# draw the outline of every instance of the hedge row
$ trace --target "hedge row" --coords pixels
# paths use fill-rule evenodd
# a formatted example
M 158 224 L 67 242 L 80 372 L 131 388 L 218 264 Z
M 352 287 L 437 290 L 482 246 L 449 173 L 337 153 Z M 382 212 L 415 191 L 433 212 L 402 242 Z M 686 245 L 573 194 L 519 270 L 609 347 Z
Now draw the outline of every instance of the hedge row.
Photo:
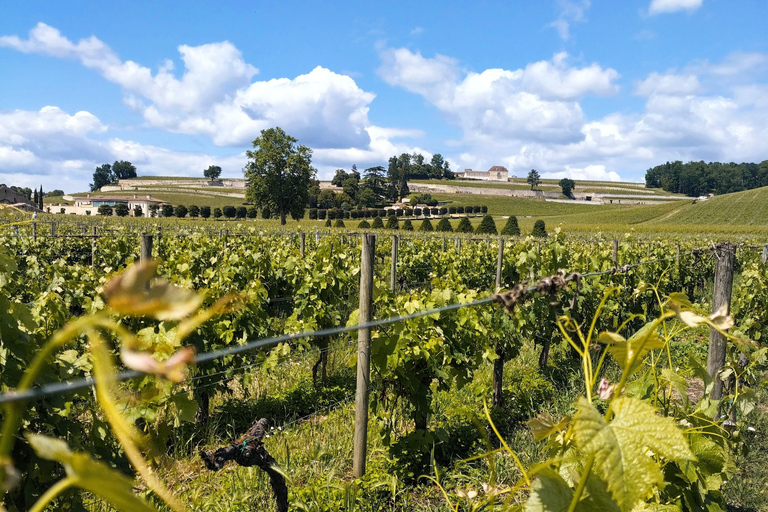
M 487 206 L 453 206 L 449 207 L 415 208 L 409 208 L 393 210 L 380 209 L 344 210 L 339 208 L 333 209 L 309 209 L 309 219 L 313 220 L 340 219 L 356 219 L 395 216 L 397 217 L 426 216 L 442 216 L 450 214 L 464 214 L 481 213 L 485 214 L 488 210 Z

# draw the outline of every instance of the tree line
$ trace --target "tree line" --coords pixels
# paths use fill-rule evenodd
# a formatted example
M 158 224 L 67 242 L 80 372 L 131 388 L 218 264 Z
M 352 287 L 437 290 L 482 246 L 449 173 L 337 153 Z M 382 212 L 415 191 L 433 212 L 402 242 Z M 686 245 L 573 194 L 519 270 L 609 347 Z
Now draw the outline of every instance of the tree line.
M 696 161 L 685 163 L 681 161 L 667 162 L 647 170 L 645 180 L 647 188 L 661 188 L 668 192 L 684 194 L 693 197 L 709 194 L 722 194 L 747 190 L 764 186 L 768 186 L 768 159 L 759 164 L 753 163 L 728 163 Z

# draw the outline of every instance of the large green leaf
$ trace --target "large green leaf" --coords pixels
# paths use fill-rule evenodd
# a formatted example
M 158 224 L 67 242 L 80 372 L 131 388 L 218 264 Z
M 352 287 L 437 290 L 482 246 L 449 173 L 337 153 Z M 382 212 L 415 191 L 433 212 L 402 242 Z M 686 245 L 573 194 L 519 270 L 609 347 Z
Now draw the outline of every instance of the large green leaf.
M 676 461 L 691 460 L 695 459 L 681 431 L 670 418 L 657 416 L 655 409 L 646 402 L 630 397 L 619 397 L 611 403 L 613 418 L 609 423 L 585 398 L 578 401 L 578 412 L 574 420 L 574 438 L 577 446 L 585 455 L 595 455 L 595 467 L 604 481 L 608 482 L 608 489 L 623 511 L 629 511 L 641 500 L 647 497 L 655 486 L 664 482 L 661 470 L 648 451 L 657 456 Z
M 72 452 L 65 441 L 49 437 L 35 434 L 27 434 L 28 441 L 39 457 L 60 462 L 64 467 L 68 477 L 73 479 L 75 485 L 100 497 L 108 502 L 118 510 L 128 512 L 156 512 L 156 509 L 138 497 L 133 492 L 134 481 L 130 479 L 101 462 L 93 460 L 88 454 Z

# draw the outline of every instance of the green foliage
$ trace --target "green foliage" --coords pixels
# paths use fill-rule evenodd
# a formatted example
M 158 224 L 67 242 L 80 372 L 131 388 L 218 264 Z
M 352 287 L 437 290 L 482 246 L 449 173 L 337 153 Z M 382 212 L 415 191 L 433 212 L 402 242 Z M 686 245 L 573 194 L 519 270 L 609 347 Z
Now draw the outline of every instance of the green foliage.
M 267 208 L 277 214 L 282 224 L 286 224 L 286 216 L 289 215 L 296 220 L 303 218 L 309 195 L 309 188 L 316 175 L 316 171 L 311 164 L 312 151 L 307 146 L 297 145 L 298 140 L 288 135 L 280 128 L 276 127 L 261 131 L 260 135 L 253 142 L 254 151 L 246 151 L 248 160 L 244 172 L 249 184 L 246 193 L 246 199 L 262 209 Z
M 532 170 L 528 173 L 526 181 L 530 186 L 532 191 L 537 186 L 541 184 L 540 175 L 536 169 L 530 169 Z
M 545 223 L 543 220 L 537 220 L 534 225 L 532 233 L 532 236 L 542 238 L 547 237 L 547 233 Z
M 430 220 L 429 218 L 423 220 L 419 228 L 419 231 L 425 232 L 429 232 L 434 231 L 434 229 Z
M 501 232 L 502 235 L 511 236 L 519 236 L 521 232 L 519 227 L 518 222 L 516 216 L 510 215 L 504 227 Z
M 435 230 L 439 232 L 452 232 L 453 230 L 452 226 L 449 219 L 447 217 L 443 217 L 437 224 Z
M 113 209 L 110 205 L 106 204 L 103 204 L 98 207 L 97 211 L 98 215 L 105 216 L 111 216 L 113 213 Z
M 186 206 L 182 205 L 178 205 L 175 209 L 175 213 L 174 211 L 175 216 L 179 218 L 183 218 L 187 216 L 188 212 L 188 210 Z
M 489 215 L 485 215 L 482 219 L 480 223 L 477 227 L 474 232 L 477 234 L 497 234 L 497 229 L 493 217 Z
M 115 215 L 119 217 L 124 217 L 128 216 L 130 212 L 127 204 L 125 203 L 119 203 L 115 205 L 114 210 Z
M 572 197 L 573 189 L 577 186 L 574 180 L 567 178 L 563 178 L 557 183 L 561 188 L 562 194 L 568 197 Z
M 401 230 L 406 231 L 413 231 L 414 229 L 412 223 L 410 219 L 406 219 L 403 223 Z
M 455 231 L 461 233 L 472 233 L 474 230 L 470 221 L 467 217 L 462 217 Z
M 204 177 L 211 180 L 215 180 L 219 178 L 222 172 L 221 166 L 210 165 L 207 169 L 204 170 Z
M 389 215 L 387 221 L 386 228 L 389 229 L 393 230 L 397 230 L 399 226 L 398 218 L 394 215 Z
M 381 217 L 376 216 L 373 220 L 371 226 L 372 229 L 383 229 L 384 227 L 383 221 L 382 221 Z
M 364 219 L 358 223 L 358 229 L 367 229 L 371 227 L 367 220 Z
M 340 228 L 344 228 L 345 226 L 344 221 L 341 219 L 337 219 L 334 224 L 333 227 Z

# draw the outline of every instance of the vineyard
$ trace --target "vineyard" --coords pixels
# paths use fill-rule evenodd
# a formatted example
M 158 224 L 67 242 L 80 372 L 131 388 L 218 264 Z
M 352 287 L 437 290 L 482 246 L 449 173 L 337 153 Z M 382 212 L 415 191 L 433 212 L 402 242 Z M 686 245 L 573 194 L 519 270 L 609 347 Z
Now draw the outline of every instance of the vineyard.
M 197 225 L 161 219 L 67 221 L 50 224 L 17 217 L 0 231 L 0 345 L 2 422 L 0 454 L 5 510 L 364 510 L 525 510 L 536 511 L 725 510 L 745 499 L 768 500 L 768 475 L 739 475 L 766 447 L 766 352 L 760 342 L 768 333 L 768 269 L 763 240 L 655 237 L 564 234 L 556 229 L 544 238 L 386 231 L 318 230 L 261 230 L 247 223 Z

